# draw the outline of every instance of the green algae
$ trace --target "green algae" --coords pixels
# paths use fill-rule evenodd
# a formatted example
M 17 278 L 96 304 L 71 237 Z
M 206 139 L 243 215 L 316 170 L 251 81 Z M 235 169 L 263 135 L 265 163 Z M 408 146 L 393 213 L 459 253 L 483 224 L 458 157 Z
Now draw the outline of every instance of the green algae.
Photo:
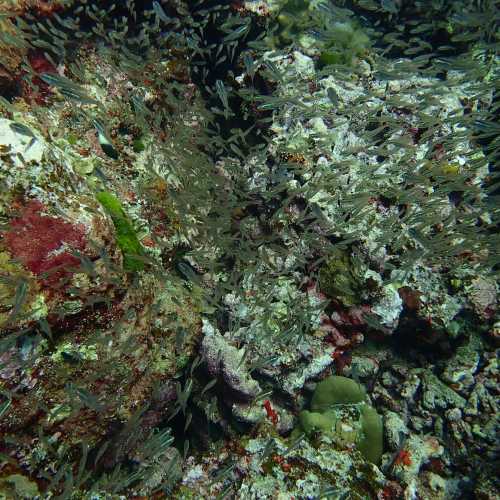
M 138 138 L 133 141 L 133 149 L 135 153 L 139 153 L 143 152 L 146 148 L 142 138 Z
M 299 34 L 307 28 L 309 19 L 309 2 L 305 0 L 290 0 L 282 6 L 277 19 L 281 29 L 279 33 L 279 38 L 282 43 L 289 43 L 294 41 Z
M 21 474 L 12 474 L 1 479 L 0 480 L 0 498 L 7 498 L 30 499 L 38 496 L 39 492 L 37 484 Z
M 144 255 L 144 250 L 138 239 L 135 231 L 130 221 L 122 207 L 120 201 L 112 194 L 105 191 L 98 192 L 96 197 L 112 220 L 116 230 L 116 237 L 117 243 L 123 254 L 123 266 L 126 271 L 139 271 L 144 269 L 144 262 L 136 257 Z
M 6 252 L 0 250 L 0 325 L 5 326 L 10 323 L 15 325 L 28 319 L 33 320 L 44 318 L 47 314 L 47 308 L 45 302 L 45 297 L 39 293 L 38 286 L 29 273 Z
M 338 300 L 348 307 L 357 304 L 360 299 L 360 293 L 362 289 L 362 284 L 358 274 L 356 259 L 351 256 L 346 252 L 340 250 L 336 250 L 320 270 L 319 281 L 321 291 L 329 297 L 334 298 Z
M 320 55 L 319 61 L 320 67 L 332 64 L 337 64 L 352 65 L 356 58 L 362 55 L 370 45 L 370 38 L 360 29 L 350 23 L 335 22 L 329 29 L 328 36 L 329 39 Z
M 278 46 L 283 46 L 294 43 L 304 43 L 309 47 L 312 41 L 306 42 L 307 37 L 311 38 L 311 29 L 320 34 L 313 36 L 314 44 L 319 50 L 318 64 L 320 68 L 329 65 L 339 64 L 349 66 L 353 66 L 356 60 L 364 55 L 371 44 L 369 37 L 356 22 L 351 19 L 340 22 L 327 7 L 319 7 L 318 3 L 307 0 L 289 0 L 282 3 L 277 18 L 279 28 L 271 42 Z

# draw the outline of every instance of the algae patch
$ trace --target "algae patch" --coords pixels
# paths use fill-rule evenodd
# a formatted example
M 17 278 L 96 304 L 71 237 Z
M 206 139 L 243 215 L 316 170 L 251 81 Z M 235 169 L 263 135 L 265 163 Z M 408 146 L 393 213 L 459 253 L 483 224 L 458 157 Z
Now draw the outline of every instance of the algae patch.
M 321 291 L 329 297 L 334 298 L 349 307 L 359 303 L 359 298 L 363 290 L 363 285 L 361 265 L 357 258 L 347 253 L 337 249 L 330 257 L 320 270 L 319 281 Z
M 111 218 L 115 227 L 117 243 L 123 254 L 123 263 L 125 271 L 139 271 L 144 269 L 144 262 L 137 257 L 143 256 L 144 252 L 143 248 L 138 239 L 135 231 L 130 221 L 122 207 L 120 201 L 112 194 L 105 191 L 97 193 L 96 197 Z

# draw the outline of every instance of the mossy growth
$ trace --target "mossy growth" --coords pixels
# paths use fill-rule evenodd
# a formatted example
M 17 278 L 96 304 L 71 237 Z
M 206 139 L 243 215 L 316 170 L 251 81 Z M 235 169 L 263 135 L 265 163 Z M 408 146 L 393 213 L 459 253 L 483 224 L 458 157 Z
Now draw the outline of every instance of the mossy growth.
M 40 492 L 39 492 L 37 484 L 21 474 L 12 474 L 0 479 L 0 498 L 32 499 L 33 498 L 39 497 Z
M 320 55 L 319 62 L 320 67 L 333 64 L 339 64 L 351 66 L 357 58 L 364 54 L 366 50 L 370 45 L 370 39 L 362 30 L 353 23 L 345 22 L 336 22 L 328 27 L 327 36 L 323 49 Z
M 23 318 L 30 317 L 34 319 L 33 315 L 39 309 L 38 314 L 43 317 L 43 296 L 37 294 L 38 287 L 35 281 L 31 279 L 29 273 L 23 269 L 21 265 L 14 261 L 7 252 L 0 251 L 0 326 L 4 326 L 10 321 L 15 319 L 19 320 Z
M 338 300 L 348 307 L 352 306 L 358 303 L 362 289 L 362 282 L 357 260 L 346 252 L 340 250 L 336 250 L 322 267 L 319 274 L 319 280 L 320 290 L 327 296 Z
M 318 7 L 318 2 L 313 2 L 309 0 L 289 0 L 283 2 L 277 16 L 279 28 L 271 41 L 273 45 L 281 46 L 296 43 L 304 43 L 309 47 L 312 42 L 319 52 L 318 64 L 320 68 L 328 65 L 337 64 L 353 66 L 356 60 L 364 55 L 371 44 L 369 37 L 353 19 L 346 17 L 338 20 L 334 11 L 330 12 L 326 9 Z M 315 36 L 311 36 L 311 30 L 315 32 Z
M 366 403 L 366 392 L 363 386 L 348 378 L 339 376 L 331 376 L 318 384 L 312 399 L 311 406 L 312 411 L 303 410 L 299 416 L 301 430 L 311 437 L 318 433 L 329 437 L 341 445 L 354 445 L 368 461 L 377 464 L 380 460 L 383 450 L 383 422 L 381 417 L 374 408 Z
M 304 31 L 310 26 L 309 5 L 309 0 L 289 0 L 282 5 L 277 18 L 280 28 L 277 34 L 278 42 L 284 44 L 291 43 Z
M 116 230 L 116 237 L 117 243 L 123 254 L 123 266 L 126 271 L 139 271 L 144 269 L 144 262 L 137 257 L 144 255 L 144 250 L 138 239 L 135 231 L 131 223 L 121 205 L 120 201 L 111 193 L 104 191 L 100 191 L 96 196 L 99 201 L 112 220 Z

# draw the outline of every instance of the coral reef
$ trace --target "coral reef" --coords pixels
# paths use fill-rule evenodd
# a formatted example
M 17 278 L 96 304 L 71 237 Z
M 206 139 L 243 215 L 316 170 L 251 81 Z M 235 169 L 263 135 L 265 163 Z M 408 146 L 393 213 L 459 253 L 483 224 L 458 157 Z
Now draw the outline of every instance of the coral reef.
M 0 498 L 153 499 L 493 498 L 497 497 L 498 369 L 498 124 L 498 11 L 492 2 L 269 0 L 165 0 L 138 2 L 0 0 L 0 461 Z

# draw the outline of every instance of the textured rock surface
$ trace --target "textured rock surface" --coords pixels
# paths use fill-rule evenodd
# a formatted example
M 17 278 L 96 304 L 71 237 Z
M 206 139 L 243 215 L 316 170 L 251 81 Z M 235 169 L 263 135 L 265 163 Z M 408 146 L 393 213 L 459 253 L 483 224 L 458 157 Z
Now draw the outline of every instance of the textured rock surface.
M 491 118 L 499 63 L 491 53 L 495 19 L 488 2 L 451 2 L 445 13 L 432 2 L 344 2 L 312 0 L 152 2 L 150 12 L 137 2 L 0 2 L 0 496 L 28 498 L 120 499 L 127 498 L 281 498 L 496 498 L 495 467 L 498 427 L 498 288 L 491 270 L 496 258 L 498 211 L 492 202 L 495 124 Z

